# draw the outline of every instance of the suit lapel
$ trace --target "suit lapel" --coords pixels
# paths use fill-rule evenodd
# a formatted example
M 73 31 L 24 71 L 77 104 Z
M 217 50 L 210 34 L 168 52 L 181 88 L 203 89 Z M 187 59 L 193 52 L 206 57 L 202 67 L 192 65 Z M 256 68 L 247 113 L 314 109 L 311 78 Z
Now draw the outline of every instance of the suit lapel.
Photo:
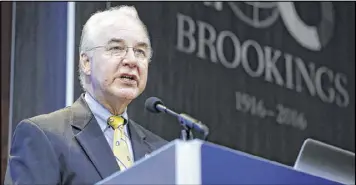
M 81 145 L 84 151 L 91 161 L 102 178 L 104 178 L 119 170 L 119 167 L 109 145 L 108 144 L 105 137 L 100 128 L 95 118 L 91 112 L 84 99 L 83 95 L 73 104 L 72 108 L 73 112 L 72 117 L 72 125 L 78 129 L 81 130 L 75 137 L 80 145 Z
M 149 142 L 147 142 L 145 134 L 142 131 L 139 127 L 134 121 L 130 120 L 129 121 L 128 128 L 129 130 L 132 147 L 134 155 L 134 160 L 137 161 L 139 160 L 146 155 L 152 152 L 153 150 Z

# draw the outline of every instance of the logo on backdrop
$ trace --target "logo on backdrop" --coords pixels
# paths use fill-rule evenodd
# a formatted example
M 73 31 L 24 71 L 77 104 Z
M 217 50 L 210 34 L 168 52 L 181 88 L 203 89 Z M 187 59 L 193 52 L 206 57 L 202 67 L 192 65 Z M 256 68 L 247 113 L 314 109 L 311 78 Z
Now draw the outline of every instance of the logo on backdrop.
M 252 38 L 246 40 L 242 40 L 237 33 L 232 30 L 220 30 L 216 29 L 213 22 L 195 19 L 188 15 L 178 12 L 176 16 L 177 20 L 177 38 L 176 49 L 181 52 L 188 54 L 192 54 L 203 60 L 222 65 L 228 69 L 242 68 L 247 75 L 254 78 L 260 78 L 267 82 L 292 90 L 298 93 L 306 92 L 313 97 L 318 97 L 322 102 L 329 103 L 334 103 L 340 107 L 348 107 L 350 100 L 349 93 L 347 87 L 349 81 L 346 74 L 335 70 L 321 64 L 316 65 L 314 61 L 306 61 L 300 53 L 295 55 L 269 45 L 261 45 L 260 42 Z M 226 2 L 237 17 L 245 22 L 250 26 L 259 29 L 267 28 L 274 24 L 280 16 L 286 26 L 288 33 L 302 46 L 313 51 L 319 51 L 328 44 L 332 36 L 334 27 L 334 22 L 332 4 L 327 2 L 321 2 L 322 21 L 316 26 L 310 26 L 303 22 L 296 11 L 294 4 L 289 2 L 264 3 L 250 2 L 246 3 L 240 2 Z M 212 7 L 219 11 L 223 10 L 222 2 L 204 2 L 205 5 Z M 253 9 L 246 8 L 241 6 L 247 6 Z M 227 55 L 227 51 L 233 54 Z
M 321 2 L 321 20 L 317 26 L 310 26 L 304 23 L 298 14 L 295 7 L 293 2 L 227 2 L 227 4 L 238 18 L 254 28 L 264 28 L 269 27 L 275 23 L 280 15 L 284 24 L 291 35 L 299 44 L 308 49 L 315 51 L 319 51 L 326 46 L 332 37 L 333 33 L 334 23 L 334 16 L 333 7 L 331 2 Z M 204 2 L 205 5 L 215 7 L 216 10 L 220 11 L 223 9 L 222 2 Z M 240 6 L 246 6 L 252 9 L 252 12 L 244 12 Z

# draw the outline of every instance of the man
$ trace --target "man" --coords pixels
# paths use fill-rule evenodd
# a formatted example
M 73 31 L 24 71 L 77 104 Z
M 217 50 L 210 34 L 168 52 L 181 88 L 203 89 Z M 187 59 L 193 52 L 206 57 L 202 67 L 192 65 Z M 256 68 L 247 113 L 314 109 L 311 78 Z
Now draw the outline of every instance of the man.
M 85 93 L 71 106 L 49 114 L 38 116 L 24 120 L 18 124 L 13 137 L 9 159 L 7 177 L 11 177 L 14 184 L 93 184 L 118 171 L 122 171 L 133 165 L 133 161 L 136 161 L 167 143 L 165 140 L 147 130 L 128 118 L 127 107 L 131 101 L 141 94 L 145 88 L 147 80 L 148 67 L 152 53 L 150 41 L 146 28 L 139 18 L 134 7 L 122 6 L 94 14 L 84 26 L 81 39 L 79 68 L 80 80 Z M 9 182 L 8 178 L 4 184 Z

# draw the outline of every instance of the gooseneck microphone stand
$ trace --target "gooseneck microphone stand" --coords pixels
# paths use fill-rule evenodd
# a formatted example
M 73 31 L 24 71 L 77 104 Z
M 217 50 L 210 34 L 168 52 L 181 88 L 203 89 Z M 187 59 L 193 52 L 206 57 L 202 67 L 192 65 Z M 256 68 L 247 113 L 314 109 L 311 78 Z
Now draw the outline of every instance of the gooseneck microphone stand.
M 182 124 L 182 128 L 183 127 L 181 131 L 181 139 L 184 141 L 193 140 L 194 138 L 193 134 L 191 130 L 191 129 L 186 126 Z
M 170 109 L 163 105 L 163 102 L 159 99 L 155 97 L 151 97 L 147 99 L 145 103 L 145 107 L 151 112 L 156 113 L 163 112 L 173 116 L 177 118 L 179 122 L 182 127 L 181 134 L 181 139 L 184 141 L 192 140 L 194 139 L 192 131 L 193 130 L 197 131 L 201 133 L 204 133 L 204 138 L 205 142 L 209 133 L 209 128 L 201 122 L 184 113 L 179 114 Z

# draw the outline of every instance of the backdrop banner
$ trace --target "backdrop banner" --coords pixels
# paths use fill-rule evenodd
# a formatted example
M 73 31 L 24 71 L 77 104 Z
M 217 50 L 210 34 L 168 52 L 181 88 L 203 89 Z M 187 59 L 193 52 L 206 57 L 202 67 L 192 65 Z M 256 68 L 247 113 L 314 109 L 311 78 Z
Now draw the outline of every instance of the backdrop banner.
M 151 96 L 158 96 L 169 107 L 178 112 L 185 112 L 209 126 L 211 132 L 209 141 L 286 164 L 293 165 L 304 140 L 310 137 L 354 152 L 355 138 L 355 80 L 355 23 L 354 2 L 208 2 L 111 2 L 110 7 L 122 4 L 135 5 L 143 22 L 147 25 L 152 42 L 154 53 L 149 69 L 149 76 L 146 91 L 129 106 L 128 116 L 168 140 L 179 137 L 180 128 L 177 120 L 167 115 L 156 115 L 144 110 L 144 101 Z M 80 16 L 83 12 L 77 12 L 80 22 L 75 23 L 82 25 L 87 20 Z M 77 82 L 75 98 L 79 97 L 80 86 Z M 78 44 L 81 31 L 77 29 L 76 39 Z M 86 19 L 91 14 L 85 13 Z M 78 3 L 78 7 L 86 4 Z

